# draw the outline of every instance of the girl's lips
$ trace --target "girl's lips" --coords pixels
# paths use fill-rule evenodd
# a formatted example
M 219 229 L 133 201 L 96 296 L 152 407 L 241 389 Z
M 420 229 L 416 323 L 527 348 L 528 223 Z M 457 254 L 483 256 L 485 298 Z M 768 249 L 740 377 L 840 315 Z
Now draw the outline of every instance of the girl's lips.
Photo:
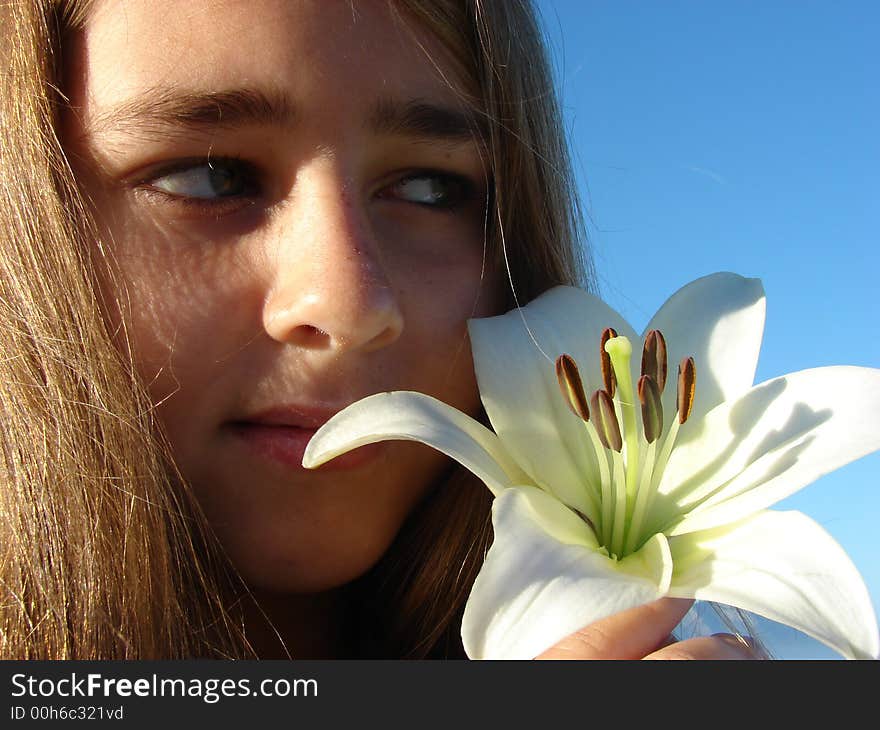
M 236 422 L 231 424 L 232 432 L 257 454 L 303 471 L 337 471 L 357 468 L 376 458 L 385 446 L 385 442 L 367 445 L 341 455 L 314 470 L 307 470 L 302 465 L 303 456 L 307 445 L 317 429 L 283 425 L 275 425 L 252 422 Z

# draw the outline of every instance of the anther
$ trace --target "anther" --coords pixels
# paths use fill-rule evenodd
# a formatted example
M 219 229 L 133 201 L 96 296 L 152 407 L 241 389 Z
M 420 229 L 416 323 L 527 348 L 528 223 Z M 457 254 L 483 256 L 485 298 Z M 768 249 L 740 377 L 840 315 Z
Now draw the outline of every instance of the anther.
M 647 335 L 644 343 L 641 367 L 641 375 L 650 375 L 655 381 L 661 393 L 664 389 L 667 379 L 667 352 L 665 339 L 659 330 L 651 330 Z
M 577 366 L 573 358 L 567 354 L 561 354 L 556 361 L 556 372 L 559 385 L 565 401 L 573 413 L 584 421 L 589 421 L 590 413 L 587 400 Z
M 660 387 L 651 375 L 641 375 L 637 387 L 638 395 L 641 405 L 642 421 L 646 439 L 649 444 L 655 441 L 662 433 L 663 417 Z
M 622 451 L 623 444 L 620 427 L 615 413 L 613 401 L 607 392 L 603 390 L 598 390 L 593 393 L 590 403 L 592 410 L 597 434 L 603 446 L 612 449 L 618 453 Z
M 677 397 L 676 406 L 678 411 L 679 423 L 684 424 L 690 416 L 692 411 L 695 395 L 695 382 L 696 378 L 695 365 L 693 357 L 682 358 L 679 366 L 678 377 Z
M 605 346 L 608 340 L 619 335 L 614 329 L 609 327 L 604 330 L 601 337 L 600 353 L 601 361 L 601 371 L 603 380 L 604 388 L 608 395 L 613 398 L 616 391 L 616 377 L 612 365 L 610 356 L 606 351 Z

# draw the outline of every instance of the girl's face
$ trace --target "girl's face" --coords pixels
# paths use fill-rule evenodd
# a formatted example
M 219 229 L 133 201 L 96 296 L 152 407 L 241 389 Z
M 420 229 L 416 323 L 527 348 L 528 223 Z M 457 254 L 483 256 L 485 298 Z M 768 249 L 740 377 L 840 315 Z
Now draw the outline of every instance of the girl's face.
M 181 467 L 234 563 L 253 585 L 277 591 L 312 592 L 343 584 L 366 570 L 383 554 L 409 511 L 449 463 L 423 445 L 392 441 L 357 451 L 312 473 L 298 465 L 312 429 L 349 403 L 376 392 L 403 389 L 423 391 L 473 414 L 479 409 L 465 319 L 497 312 L 498 285 L 482 272 L 487 175 L 457 96 L 444 79 L 460 84 L 434 39 L 408 35 L 383 2 L 328 2 L 324 0 L 104 0 L 69 48 L 67 90 L 73 109 L 63 122 L 63 140 L 78 176 L 100 216 L 104 243 L 119 262 L 130 296 L 112 316 L 127 327 L 139 372 L 148 385 Z

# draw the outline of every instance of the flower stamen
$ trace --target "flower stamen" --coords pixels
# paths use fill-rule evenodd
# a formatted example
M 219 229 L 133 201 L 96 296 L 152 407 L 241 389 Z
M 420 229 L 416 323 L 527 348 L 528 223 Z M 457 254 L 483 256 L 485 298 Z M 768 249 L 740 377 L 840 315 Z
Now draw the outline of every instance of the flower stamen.
M 584 423 L 598 467 L 599 490 L 590 492 L 591 513 L 596 517 L 586 520 L 612 557 L 622 558 L 638 550 L 656 527 L 651 521 L 651 507 L 681 426 L 692 414 L 695 396 L 696 373 L 694 357 L 683 358 L 679 364 L 676 387 L 677 418 L 673 418 L 665 434 L 662 393 L 668 378 L 666 341 L 660 331 L 652 330 L 646 335 L 641 362 L 641 375 L 634 390 L 630 368 L 632 347 L 628 338 L 617 335 L 613 328 L 606 328 L 602 334 L 601 370 L 605 388 L 597 390 L 588 399 L 576 361 L 568 354 L 559 355 L 555 364 L 559 388 L 568 408 Z M 647 445 L 639 446 L 635 398 L 640 404 L 642 430 Z
M 618 337 L 618 333 L 614 329 L 609 327 L 602 331 L 600 348 L 601 370 L 605 392 L 606 391 L 612 399 L 616 391 L 616 379 L 610 356 L 606 349 L 606 344 L 610 339 Z
M 640 377 L 637 387 L 638 396 L 640 401 L 644 434 L 647 442 L 650 444 L 657 440 L 661 434 L 663 426 L 663 414 L 661 398 L 661 390 L 658 384 L 652 376 L 647 374 Z
M 639 547 L 642 524 L 653 496 L 652 483 L 656 467 L 655 457 L 657 445 L 663 429 L 663 414 L 660 388 L 652 375 L 644 374 L 639 379 L 637 390 L 642 409 L 643 430 L 648 447 L 645 453 L 641 476 L 635 498 L 628 503 L 627 526 L 624 547 L 624 556 L 633 552 Z M 648 369 L 660 370 L 656 366 L 656 360 L 652 363 L 649 355 L 648 362 Z M 655 344 L 651 349 L 646 342 L 645 353 L 653 349 L 655 356 L 658 350 Z M 665 341 L 661 350 L 665 368 Z M 643 354 L 643 370 L 647 361 Z
M 594 490 L 588 490 L 587 495 L 593 507 L 594 520 L 585 519 L 598 537 L 602 534 L 603 524 L 610 524 L 611 520 L 610 508 L 611 502 L 610 472 L 606 450 L 607 446 L 602 443 L 594 424 L 590 422 L 590 410 L 576 362 L 569 354 L 561 354 L 556 361 L 556 372 L 560 390 L 566 403 L 573 413 L 581 419 L 584 424 L 598 471 L 599 489 L 598 499 L 600 504 L 596 508 Z
M 678 417 L 679 423 L 683 425 L 687 421 L 691 414 L 693 407 L 695 395 L 695 385 L 696 375 L 694 357 L 686 357 L 681 360 L 678 372 L 678 382 L 676 406 L 678 413 Z
M 641 375 L 649 375 L 654 379 L 661 394 L 667 381 L 667 351 L 665 339 L 659 330 L 651 330 L 647 335 L 644 342 L 641 366 Z
M 590 420 L 590 413 L 581 378 L 575 361 L 569 354 L 561 354 L 556 361 L 556 373 L 560 388 L 566 402 L 573 413 L 586 423 Z
M 618 453 L 622 450 L 623 442 L 612 399 L 606 391 L 598 390 L 593 393 L 590 402 L 597 434 L 601 443 L 605 449 L 610 449 Z
M 673 418 L 668 432 L 655 462 L 649 495 L 646 498 L 645 511 L 650 510 L 650 503 L 658 489 L 663 474 L 671 454 L 680 428 L 688 419 L 692 413 L 695 397 L 695 385 L 696 377 L 695 362 L 693 357 L 686 357 L 681 360 L 678 370 L 676 407 L 678 412 L 678 418 Z M 650 525 L 650 530 L 655 530 L 658 525 Z

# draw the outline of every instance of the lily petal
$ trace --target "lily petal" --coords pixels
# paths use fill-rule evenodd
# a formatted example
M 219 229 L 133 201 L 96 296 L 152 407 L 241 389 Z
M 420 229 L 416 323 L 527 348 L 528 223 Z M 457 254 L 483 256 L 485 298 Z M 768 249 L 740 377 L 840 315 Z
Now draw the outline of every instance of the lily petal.
M 799 371 L 754 387 L 739 399 L 716 407 L 701 423 L 695 423 L 685 443 L 678 443 L 665 471 L 658 491 L 675 502 L 680 512 L 693 511 L 666 533 L 671 536 L 733 522 L 787 497 L 827 473 L 880 448 L 880 430 L 876 426 L 880 405 L 880 370 L 847 366 L 836 366 Z M 689 421 L 682 429 L 682 433 L 692 425 Z
M 693 356 L 697 367 L 696 390 L 692 419 L 697 419 L 720 403 L 736 397 L 753 386 L 765 321 L 765 297 L 760 279 L 747 278 L 731 273 L 722 272 L 700 278 L 686 285 L 668 299 L 648 324 L 644 333 L 656 328 L 664 334 L 668 350 L 670 382 L 663 394 L 663 410 L 667 427 L 675 415 L 675 381 L 677 365 L 683 357 Z
M 469 321 L 470 337 L 481 398 L 494 428 L 507 450 L 530 477 L 529 481 L 542 487 L 569 505 L 583 512 L 590 508 L 584 492 L 585 485 L 594 485 L 599 495 L 598 468 L 582 423 L 569 409 L 561 395 L 555 373 L 554 361 L 559 354 L 567 353 L 575 359 L 587 392 L 601 386 L 599 351 L 601 334 L 604 328 L 612 326 L 620 333 L 635 338 L 632 329 L 621 316 L 595 296 L 576 288 L 560 286 L 546 292 L 521 309 L 499 316 Z M 536 341 L 548 356 L 540 353 Z
M 698 532 L 668 540 L 675 565 L 670 595 L 718 602 L 734 606 L 791 626 L 822 642 L 849 658 L 875 659 L 880 651 L 877 623 L 868 592 L 857 570 L 839 544 L 821 527 L 801 512 L 763 511 L 732 527 Z
M 595 536 L 587 525 L 563 505 L 542 490 L 530 487 L 514 487 L 503 492 L 493 503 L 494 541 L 474 585 L 463 615 L 462 636 L 465 650 L 471 659 L 531 659 L 570 634 L 595 621 L 617 612 L 655 600 L 666 591 L 658 585 L 671 575 L 672 560 L 663 535 L 620 564 L 599 552 Z
M 497 436 L 477 421 L 431 396 L 414 392 L 398 391 L 372 395 L 353 404 L 336 414 L 314 434 L 305 451 L 303 465 L 308 468 L 313 468 L 343 453 L 364 445 L 385 440 L 406 440 L 424 443 L 444 453 L 461 463 L 483 481 L 495 495 L 512 484 L 527 482 L 528 478 L 508 455 Z

